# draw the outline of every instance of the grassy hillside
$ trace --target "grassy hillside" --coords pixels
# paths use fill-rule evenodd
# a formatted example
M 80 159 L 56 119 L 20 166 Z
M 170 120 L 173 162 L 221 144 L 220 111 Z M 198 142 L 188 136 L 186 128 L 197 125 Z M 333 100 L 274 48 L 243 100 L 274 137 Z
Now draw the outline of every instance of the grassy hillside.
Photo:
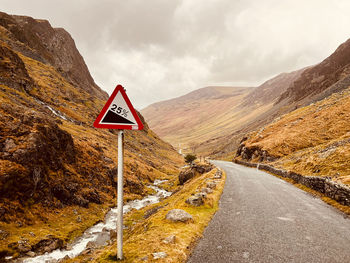
M 280 94 L 285 91 L 292 82 L 301 75 L 300 74 L 304 69 L 294 72 L 281 74 L 267 81 L 258 87 L 254 88 L 230 87 L 210 87 L 202 88 L 180 97 L 174 99 L 153 104 L 149 106 L 142 111 L 151 128 L 155 130 L 161 137 L 173 145 L 186 151 L 190 151 L 195 152 L 201 155 L 208 155 L 219 156 L 233 151 L 244 133 L 262 125 L 263 121 L 267 122 L 265 114 L 269 117 L 279 110 L 272 107 Z
M 244 141 L 241 147 L 240 152 L 241 157 L 249 160 L 260 161 L 268 159 L 273 160 L 273 165 L 306 175 L 328 176 L 339 182 L 346 184 L 350 184 L 350 108 L 350 87 L 342 92 L 334 94 L 323 100 L 305 107 L 300 108 L 275 120 L 275 121 L 261 129 L 248 135 L 248 139 Z
M 108 97 L 94 83 L 91 77 L 84 79 L 85 71 L 80 75 L 73 68 L 87 69 L 74 45 L 62 38 L 62 30 L 52 30 L 49 39 L 56 39 L 56 43 L 63 39 L 62 45 L 70 44 L 70 55 L 77 57 L 72 61 L 65 62 L 65 55 L 60 49 L 45 51 L 45 34 L 35 37 L 42 25 L 45 31 L 49 25 L 47 21 L 21 17 L 14 17 L 1 13 L 0 20 L 0 179 L 0 258 L 10 254 L 19 255 L 22 245 L 18 241 L 24 240 L 27 246 L 34 245 L 50 234 L 67 242 L 73 239 L 89 226 L 102 219 L 109 207 L 116 205 L 117 141 L 116 131 L 93 128 L 92 124 Z M 142 197 L 151 191 L 147 186 L 155 179 L 177 173 L 183 161 L 170 144 L 161 140 L 145 123 L 145 129 L 141 131 L 128 131 L 125 135 L 125 164 L 124 195 L 125 201 Z M 89 86 L 76 84 L 82 78 Z M 55 60 L 55 55 L 60 55 L 60 61 Z

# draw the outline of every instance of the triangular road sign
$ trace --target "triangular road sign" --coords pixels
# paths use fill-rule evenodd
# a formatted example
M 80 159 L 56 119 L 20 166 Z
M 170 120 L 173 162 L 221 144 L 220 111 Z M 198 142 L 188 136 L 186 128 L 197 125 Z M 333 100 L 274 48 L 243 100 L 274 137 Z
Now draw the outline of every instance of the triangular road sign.
M 119 129 L 138 130 L 143 130 L 143 125 L 140 119 L 132 105 L 123 88 L 120 84 L 115 89 L 103 108 L 101 112 L 98 116 L 93 125 L 97 128 Z

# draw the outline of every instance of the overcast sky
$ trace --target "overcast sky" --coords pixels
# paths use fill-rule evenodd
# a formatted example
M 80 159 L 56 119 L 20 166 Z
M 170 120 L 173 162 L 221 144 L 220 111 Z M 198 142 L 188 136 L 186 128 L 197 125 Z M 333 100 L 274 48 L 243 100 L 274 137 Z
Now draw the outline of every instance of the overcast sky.
M 13 14 L 25 15 L 48 20 L 52 26 L 65 28 L 73 37 L 79 50 L 82 54 L 96 83 L 110 94 L 117 84 L 122 84 L 127 90 L 127 94 L 136 108 L 141 109 L 154 102 L 179 96 L 199 88 L 212 85 L 256 86 L 277 74 L 294 70 L 317 63 L 327 57 L 342 43 L 350 37 L 350 0 L 184 0 L 30 0 L 0 0 L 1 11 Z

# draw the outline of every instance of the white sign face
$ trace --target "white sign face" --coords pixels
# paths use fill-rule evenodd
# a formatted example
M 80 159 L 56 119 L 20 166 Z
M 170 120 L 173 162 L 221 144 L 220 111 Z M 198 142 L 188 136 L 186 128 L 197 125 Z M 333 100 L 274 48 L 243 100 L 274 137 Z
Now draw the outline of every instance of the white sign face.
M 100 120 L 100 124 L 122 125 L 137 125 L 137 123 L 132 113 L 124 99 L 121 93 L 119 91 L 109 106 L 101 121 Z

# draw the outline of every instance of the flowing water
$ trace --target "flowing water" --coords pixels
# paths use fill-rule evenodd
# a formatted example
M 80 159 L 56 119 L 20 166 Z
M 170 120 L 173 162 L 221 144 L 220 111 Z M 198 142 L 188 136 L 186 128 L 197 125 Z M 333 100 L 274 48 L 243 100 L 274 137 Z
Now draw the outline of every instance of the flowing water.
M 117 207 L 110 209 L 105 218 L 105 221 L 97 224 L 86 230 L 83 235 L 73 242 L 69 247 L 69 249 L 58 249 L 43 255 L 38 256 L 30 258 L 27 258 L 22 261 L 24 263 L 39 263 L 54 262 L 68 256 L 72 259 L 82 253 L 87 247 L 88 243 L 92 241 L 95 246 L 101 246 L 106 245 L 108 240 L 110 240 L 110 230 L 116 230 L 117 218 Z M 134 200 L 129 202 L 123 206 L 123 214 L 127 213 L 133 209 L 140 209 L 146 206 L 151 204 L 158 203 L 161 198 L 165 198 L 171 195 L 172 193 L 158 187 L 157 186 L 167 180 L 155 180 L 153 185 L 149 186 L 151 188 L 155 190 L 156 194 L 147 196 L 140 200 Z

